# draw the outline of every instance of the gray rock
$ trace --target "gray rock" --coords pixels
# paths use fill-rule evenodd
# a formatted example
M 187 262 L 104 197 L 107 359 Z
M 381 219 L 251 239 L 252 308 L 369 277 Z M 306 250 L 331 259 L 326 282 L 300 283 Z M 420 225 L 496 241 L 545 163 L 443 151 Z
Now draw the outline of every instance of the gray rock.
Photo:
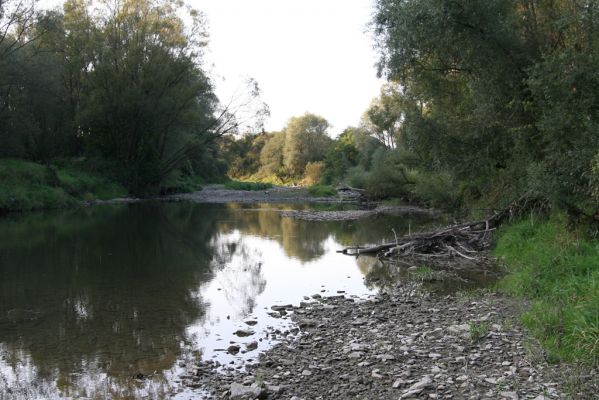
M 255 332 L 251 330 L 247 329 L 240 329 L 236 331 L 233 333 L 237 336 L 242 337 L 252 336 L 251 335 L 255 334 Z
M 248 351 L 252 351 L 258 348 L 258 343 L 257 341 L 253 341 L 251 342 L 246 344 L 246 350 Z
M 405 399 L 413 396 L 420 393 L 425 389 L 432 386 L 432 380 L 429 375 L 425 375 L 422 379 L 411 386 L 401 395 L 400 399 Z
M 255 384 L 253 384 L 250 386 L 245 386 L 238 383 L 232 383 L 230 387 L 230 400 L 253 400 L 257 398 L 260 399 L 266 398 L 266 391 L 262 388 Z

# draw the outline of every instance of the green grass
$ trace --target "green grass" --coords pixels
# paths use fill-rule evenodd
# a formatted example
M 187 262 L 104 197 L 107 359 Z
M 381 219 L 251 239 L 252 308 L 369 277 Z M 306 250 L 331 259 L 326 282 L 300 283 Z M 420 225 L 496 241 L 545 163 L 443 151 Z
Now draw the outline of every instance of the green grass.
M 329 197 L 337 195 L 337 190 L 333 187 L 329 185 L 313 185 L 308 188 L 308 192 L 313 196 L 318 197 Z
M 566 227 L 565 219 L 561 216 L 554 216 L 547 220 L 526 220 L 503 228 L 494 253 L 502 259 L 511 273 L 499 283 L 499 288 L 511 294 L 531 299 L 531 307 L 523 317 L 523 322 L 541 342 L 550 360 L 580 361 L 593 365 L 599 365 L 599 241 L 587 238 L 584 234 Z
M 485 322 L 477 323 L 470 322 L 469 327 L 470 325 L 470 334 L 471 340 L 474 344 L 478 342 L 487 336 L 490 330 L 490 324 Z
M 61 208 L 74 205 L 82 200 L 107 199 L 126 195 L 126 191 L 122 186 L 96 174 L 86 172 L 82 169 L 74 166 L 59 167 L 42 165 L 34 162 L 16 159 L 0 159 L 0 211 L 23 211 L 39 209 Z
M 232 180 L 225 183 L 225 187 L 228 189 L 235 190 L 253 191 L 266 190 L 271 188 L 274 186 L 270 183 L 256 182 L 246 182 L 236 181 Z

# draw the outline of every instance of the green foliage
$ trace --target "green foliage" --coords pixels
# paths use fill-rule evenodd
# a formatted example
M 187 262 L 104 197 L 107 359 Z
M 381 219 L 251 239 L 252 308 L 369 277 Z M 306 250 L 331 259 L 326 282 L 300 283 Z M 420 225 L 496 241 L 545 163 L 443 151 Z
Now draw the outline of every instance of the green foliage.
M 563 216 L 555 216 L 548 220 L 535 221 L 533 218 L 516 223 L 503 229 L 494 254 L 501 257 L 511 272 L 501 283 L 500 287 L 509 293 L 531 299 L 532 303 L 531 309 L 524 315 L 524 322 L 545 347 L 550 355 L 566 360 L 582 360 L 591 364 L 597 365 L 599 361 L 599 242 L 589 239 L 579 232 L 567 227 Z
M 476 343 L 480 341 L 487 336 L 490 330 L 490 324 L 487 322 L 473 323 L 472 321 L 469 325 L 470 329 L 470 336 L 472 343 Z
M 286 175 L 284 171 L 283 162 L 283 149 L 285 145 L 285 134 L 282 132 L 272 134 L 266 141 L 262 148 L 260 155 L 260 159 L 261 165 L 260 170 L 260 174 L 265 175 L 273 175 L 280 178 Z
M 318 161 L 314 162 L 310 162 L 306 164 L 306 166 L 303 180 L 304 184 L 309 185 L 315 185 L 322 181 L 324 173 L 325 165 L 324 161 Z
M 283 164 L 291 176 L 298 177 L 302 175 L 305 171 L 306 165 L 310 162 L 319 161 L 323 160 L 331 141 L 327 134 L 329 123 L 322 117 L 312 114 L 307 113 L 300 117 L 294 117 L 289 120 L 284 130 L 285 136 L 285 141 L 283 149 Z
M 365 187 L 371 195 L 381 198 L 395 197 L 400 198 L 410 198 L 411 187 L 414 183 L 414 174 L 405 167 L 402 163 L 400 155 L 397 151 L 378 149 L 373 156 L 372 166 L 366 181 Z
M 39 209 L 58 208 L 73 205 L 82 200 L 107 199 L 125 196 L 127 192 L 123 187 L 107 178 L 92 172 L 88 172 L 81 169 L 76 165 L 68 165 L 63 167 L 47 166 L 23 160 L 13 159 L 0 159 L 0 211 L 21 211 Z
M 308 192 L 313 196 L 318 197 L 328 197 L 335 196 L 337 195 L 337 191 L 334 187 L 327 185 L 313 185 L 308 188 Z
M 397 104 L 392 113 L 402 121 L 397 147 L 405 148 L 418 157 L 417 169 L 426 174 L 444 171 L 461 191 L 463 200 L 471 204 L 485 203 L 493 207 L 507 196 L 513 199 L 528 193 L 547 200 L 556 207 L 574 213 L 587 212 L 594 206 L 591 193 L 596 187 L 591 165 L 599 147 L 599 79 L 595 72 L 599 65 L 599 41 L 596 34 L 599 23 L 599 3 L 588 1 L 531 2 L 503 0 L 461 0 L 450 2 L 431 0 L 400 1 L 392 0 L 377 0 L 373 23 L 380 53 L 379 72 L 402 88 L 389 94 L 388 104 Z M 431 185 L 420 186 L 420 198 L 435 197 Z M 374 111 L 386 110 L 379 105 Z
M 254 182 L 227 181 L 224 186 L 228 189 L 236 190 L 253 191 L 267 190 L 273 187 L 272 183 Z
M 344 180 L 348 184 L 353 187 L 360 188 L 364 188 L 366 187 L 369 176 L 368 172 L 364 170 L 363 166 L 358 166 L 348 169 L 348 170 Z
M 415 182 L 412 192 L 415 198 L 432 207 L 441 208 L 454 208 L 458 206 L 461 200 L 459 188 L 451 175 L 445 172 L 438 173 L 424 172 L 419 172 L 415 174 Z

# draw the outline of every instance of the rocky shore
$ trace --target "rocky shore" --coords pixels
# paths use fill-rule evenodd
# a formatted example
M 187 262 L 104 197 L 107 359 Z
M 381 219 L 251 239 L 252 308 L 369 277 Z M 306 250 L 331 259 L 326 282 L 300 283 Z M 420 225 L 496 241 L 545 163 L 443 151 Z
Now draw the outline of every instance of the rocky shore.
M 317 294 L 307 298 L 299 306 L 273 307 L 273 312 L 292 319 L 297 327 L 288 331 L 270 331 L 262 334 L 278 337 L 283 341 L 259 357 L 259 362 L 241 369 L 208 361 L 194 366 L 181 378 L 186 385 L 196 388 L 203 398 L 228 399 L 416 399 L 559 399 L 564 398 L 591 399 L 597 387 L 591 383 L 599 381 L 596 372 L 584 377 L 587 386 L 564 387 L 566 368 L 547 364 L 540 349 L 518 322 L 518 316 L 525 305 L 520 301 L 490 293 L 469 297 L 458 295 L 440 297 L 421 292 L 417 287 L 404 284 L 388 294 L 383 294 L 367 299 L 357 299 L 340 296 L 322 298 Z

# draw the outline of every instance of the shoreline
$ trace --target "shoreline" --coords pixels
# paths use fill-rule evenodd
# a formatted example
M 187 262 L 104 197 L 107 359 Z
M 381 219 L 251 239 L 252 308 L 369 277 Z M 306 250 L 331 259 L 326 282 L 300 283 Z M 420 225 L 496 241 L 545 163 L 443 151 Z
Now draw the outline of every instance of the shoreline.
M 569 365 L 548 365 L 538 344 L 520 324 L 518 318 L 526 306 L 524 301 L 492 293 L 471 297 L 459 295 L 437 296 L 421 292 L 417 287 L 405 284 L 396 288 L 389 294 L 381 294 L 366 300 L 335 296 L 324 298 L 314 294 L 309 302 L 303 302 L 298 306 L 287 306 L 285 311 L 298 328 L 288 331 L 271 331 L 266 334 L 280 338 L 281 342 L 260 355 L 258 363 L 246 366 L 246 372 L 207 360 L 189 368 L 180 380 L 186 387 L 199 389 L 206 398 L 235 399 L 267 398 L 272 399 L 381 399 L 444 398 L 532 399 L 591 398 L 593 378 L 597 382 L 597 371 L 591 371 L 589 388 L 578 388 L 578 393 L 568 393 L 565 382 L 574 372 Z

